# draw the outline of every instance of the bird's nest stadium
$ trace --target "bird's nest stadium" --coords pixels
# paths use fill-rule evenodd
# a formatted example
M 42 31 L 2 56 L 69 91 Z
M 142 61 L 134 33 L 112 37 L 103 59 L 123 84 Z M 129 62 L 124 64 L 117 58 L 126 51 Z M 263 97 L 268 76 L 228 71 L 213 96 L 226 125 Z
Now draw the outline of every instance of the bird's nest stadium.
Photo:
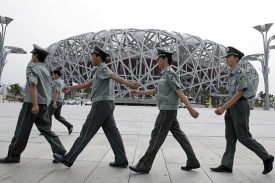
M 95 44 L 111 53 L 110 57 L 107 61 L 107 64 L 114 73 L 128 80 L 140 81 L 141 85 L 140 89 L 151 89 L 155 87 L 156 83 L 160 76 L 161 71 L 157 64 L 156 55 L 156 48 L 161 48 L 174 53 L 172 66 L 178 76 L 182 89 L 193 93 L 196 99 L 202 91 L 206 91 L 210 94 L 220 94 L 222 88 L 227 88 L 227 79 L 229 71 L 225 63 L 225 46 L 209 40 L 203 40 L 196 36 L 175 32 L 170 32 L 162 30 L 152 29 L 143 30 L 129 28 L 131 29 L 119 29 L 105 30 L 97 32 L 92 32 L 71 37 L 57 42 L 47 47 L 50 54 L 46 61 L 46 67 L 51 71 L 57 68 L 62 68 L 63 78 L 68 86 L 74 82 L 79 84 L 92 78 L 93 72 L 93 67 L 90 62 L 90 54 Z M 258 73 L 248 60 L 242 60 L 238 63 L 246 70 L 248 78 L 252 81 L 254 88 L 256 94 L 259 81 Z M 116 100 L 124 100 L 131 101 L 137 99 L 130 96 L 130 89 L 118 83 L 115 83 L 115 94 Z M 156 96 L 144 96 L 139 98 L 139 100 L 154 100 Z

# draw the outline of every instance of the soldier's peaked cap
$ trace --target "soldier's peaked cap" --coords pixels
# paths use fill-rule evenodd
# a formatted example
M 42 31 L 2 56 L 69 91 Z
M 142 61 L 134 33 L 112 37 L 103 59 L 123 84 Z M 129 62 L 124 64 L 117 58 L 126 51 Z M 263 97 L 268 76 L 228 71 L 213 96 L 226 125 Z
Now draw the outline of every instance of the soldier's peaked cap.
M 38 52 L 46 55 L 49 55 L 49 52 L 46 50 L 35 44 L 33 44 L 34 49 L 30 52 L 33 53 Z
M 95 45 L 94 49 L 93 49 L 92 53 L 98 54 L 104 58 L 111 56 L 105 51 L 99 47 Z
M 157 50 L 157 56 L 160 57 L 172 57 L 172 53 L 159 48 Z
M 224 57 L 227 57 L 231 55 L 235 55 L 235 56 L 239 57 L 240 60 L 244 55 L 242 52 L 233 47 L 230 46 L 226 48 L 226 56 Z

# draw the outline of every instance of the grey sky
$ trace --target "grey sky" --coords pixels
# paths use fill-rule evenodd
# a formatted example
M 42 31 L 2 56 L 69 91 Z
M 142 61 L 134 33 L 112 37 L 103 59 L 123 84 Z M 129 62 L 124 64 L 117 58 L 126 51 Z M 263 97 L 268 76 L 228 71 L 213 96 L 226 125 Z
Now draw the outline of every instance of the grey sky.
M 68 37 L 89 32 L 95 32 L 106 29 L 129 28 L 134 28 L 145 29 L 150 28 L 181 32 L 197 36 L 203 39 L 214 41 L 225 46 L 233 46 L 247 54 L 263 53 L 262 35 L 251 27 L 267 23 L 275 23 L 275 0 L 232 0 L 228 1 L 222 0 L 137 0 L 99 0 L 101 1 L 90 0 L 0 0 L 0 15 L 9 17 L 15 20 L 8 26 L 5 42 L 5 46 L 15 46 L 24 48 L 28 53 L 27 55 L 14 55 L 10 54 L 7 59 L 10 60 L 3 70 L 2 83 L 16 83 L 25 84 L 25 68 L 31 56 L 28 52 L 32 50 L 32 44 L 35 43 L 43 47 L 47 47 L 51 44 Z M 275 49 L 270 52 L 270 93 L 275 95 L 275 83 L 272 78 L 275 78 Z M 262 74 L 260 70 L 260 63 L 254 62 L 252 63 L 257 70 L 260 76 L 260 82 L 258 91 L 264 90 Z M 275 24 L 269 31 L 269 37 L 275 34 Z M 275 46 L 275 40 L 270 44 Z

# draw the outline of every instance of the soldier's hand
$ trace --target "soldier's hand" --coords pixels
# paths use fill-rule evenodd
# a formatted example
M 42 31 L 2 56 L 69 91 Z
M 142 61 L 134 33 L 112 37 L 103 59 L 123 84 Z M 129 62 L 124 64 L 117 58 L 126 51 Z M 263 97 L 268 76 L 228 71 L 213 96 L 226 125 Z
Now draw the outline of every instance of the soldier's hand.
M 139 89 L 137 88 L 141 85 L 137 82 L 130 82 L 128 87 L 134 90 Z
M 131 96 L 135 96 L 139 95 L 139 91 L 137 90 L 131 90 Z
M 220 107 L 216 109 L 215 112 L 217 115 L 222 115 L 224 113 L 225 109 L 222 107 Z
M 34 114 L 38 114 L 39 110 L 39 106 L 37 105 L 33 105 L 31 112 Z
M 196 110 L 192 108 L 192 109 L 189 110 L 190 115 L 194 118 L 196 118 L 194 119 L 198 118 L 199 114 Z
M 53 102 L 53 108 L 56 109 L 57 109 L 57 103 L 55 102 Z
M 71 90 L 70 86 L 67 86 L 63 88 L 62 91 L 64 93 L 68 93 L 70 90 L 71 92 Z

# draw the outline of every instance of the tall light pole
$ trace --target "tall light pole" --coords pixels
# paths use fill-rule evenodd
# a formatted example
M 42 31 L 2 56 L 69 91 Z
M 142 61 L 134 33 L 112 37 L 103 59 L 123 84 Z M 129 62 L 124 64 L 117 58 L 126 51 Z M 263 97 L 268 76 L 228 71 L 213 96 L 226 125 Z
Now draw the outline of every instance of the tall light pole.
M 1 78 L 1 74 L 2 76 L 3 69 L 5 65 L 8 61 L 6 61 L 7 55 L 11 53 L 16 54 L 25 54 L 27 53 L 24 49 L 12 46 L 6 46 L 3 48 L 2 59 L 0 65 L 0 80 Z M 1 83 L 1 79 L 0 81 Z
M 5 60 L 4 59 L 4 43 L 6 32 L 7 27 L 10 22 L 14 20 L 12 18 L 0 16 L 1 31 L 0 36 L 0 84 L 1 82 L 1 76 Z
M 269 69 L 268 65 L 270 48 L 270 42 L 275 39 L 275 35 L 271 36 L 268 40 L 267 38 L 267 34 L 269 30 L 273 24 L 274 23 L 268 23 L 270 24 L 260 25 L 253 27 L 253 28 L 257 30 L 262 34 L 263 40 L 264 51 L 262 63 L 262 70 L 265 86 L 265 110 L 269 110 L 269 83 L 268 79 Z
M 264 58 L 264 54 L 250 54 L 252 55 L 247 55 L 241 59 L 244 59 L 242 60 L 255 61 L 259 61 L 261 64 L 261 71 L 263 75 L 263 78 L 266 73 L 264 73 L 265 62 Z M 275 49 L 275 45 L 271 46 L 269 46 L 269 52 L 271 49 Z M 267 94 L 265 97 L 265 104 L 266 102 L 266 98 Z M 265 109 L 268 110 L 269 108 L 267 109 L 265 105 Z M 268 72 L 269 74 L 269 70 L 268 68 Z M 268 100 L 269 102 L 269 97 Z

